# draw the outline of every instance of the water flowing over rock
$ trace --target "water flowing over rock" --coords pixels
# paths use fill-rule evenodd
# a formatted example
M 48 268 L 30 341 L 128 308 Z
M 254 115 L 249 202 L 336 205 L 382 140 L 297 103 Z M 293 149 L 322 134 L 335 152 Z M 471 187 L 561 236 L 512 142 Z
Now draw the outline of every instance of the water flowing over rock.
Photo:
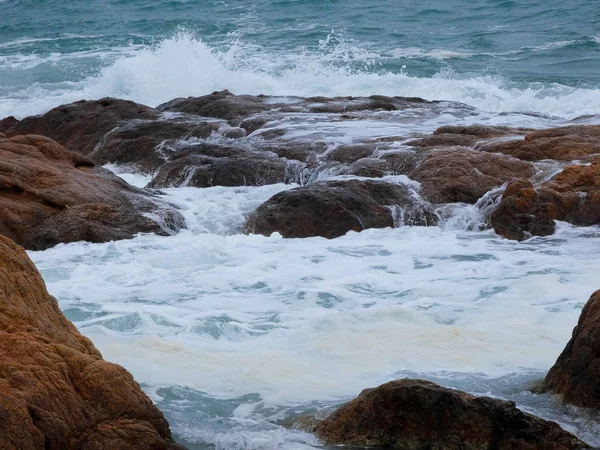
M 283 237 L 294 238 L 320 236 L 331 239 L 343 235 L 351 230 L 360 231 L 369 228 L 394 227 L 397 220 L 409 225 L 436 225 L 438 220 L 430 205 L 421 202 L 410 189 L 403 185 L 383 182 L 350 180 L 321 182 L 279 193 L 261 205 L 248 219 L 244 228 L 246 232 L 267 235 L 278 231 Z
M 378 447 L 411 450 L 441 449 L 446 450 L 561 450 L 591 448 L 571 434 L 563 430 L 556 423 L 546 421 L 521 411 L 512 402 L 484 397 L 477 397 L 420 380 L 404 379 L 390 382 L 373 389 L 366 389 L 354 400 L 342 406 L 317 426 L 314 433 L 326 444 Z
M 136 450 L 174 450 L 183 448 L 173 442 L 167 421 L 124 368 L 103 360 L 97 349 L 60 312 L 56 300 L 47 293 L 43 280 L 23 249 L 5 237 L 0 236 L 0 448 L 31 450 L 90 450 L 113 449 Z
M 33 135 L 0 139 L 0 233 L 8 236 L 27 249 L 42 250 L 58 244 L 83 240 L 93 242 L 102 242 L 133 237 L 136 233 L 149 232 L 163 235 L 172 234 L 184 225 L 182 217 L 173 206 L 161 200 L 155 194 L 131 186 L 107 170 L 98 167 L 89 159 L 79 154 L 68 151 L 49 138 Z
M 84 100 L 59 106 L 40 116 L 27 117 L 11 128 L 7 134 L 9 137 L 24 134 L 35 134 L 49 137 L 70 150 L 89 155 L 105 135 L 114 128 L 128 121 L 138 119 L 158 119 L 158 114 L 154 109 L 130 101 L 111 98 L 104 98 L 99 100 L 91 101 Z
M 477 151 L 464 148 L 432 150 L 422 157 L 422 161 L 408 176 L 422 184 L 424 197 L 435 203 L 459 202 L 474 203 L 486 193 L 514 177 L 530 177 L 535 173 L 532 165 L 516 159 L 497 155 L 490 155 Z
M 592 294 L 582 311 L 577 325 L 573 331 L 572 337 L 554 365 L 548 373 L 544 381 L 542 389 L 562 395 L 563 402 L 585 407 L 600 410 L 600 290 Z

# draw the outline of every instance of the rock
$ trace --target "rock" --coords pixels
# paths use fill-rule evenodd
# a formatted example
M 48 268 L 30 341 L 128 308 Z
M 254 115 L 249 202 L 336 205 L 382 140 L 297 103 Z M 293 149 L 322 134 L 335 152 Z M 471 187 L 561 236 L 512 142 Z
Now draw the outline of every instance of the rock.
M 10 116 L 0 120 L 0 133 L 5 133 L 12 128 L 18 124 L 20 122 L 14 116 Z
M 341 145 L 327 154 L 327 158 L 331 160 L 343 163 L 352 163 L 364 158 L 367 158 L 371 156 L 375 150 L 376 145 L 362 144 L 356 144 L 354 145 Z
M 83 240 L 97 242 L 131 238 L 139 232 L 150 232 L 164 235 L 173 233 L 183 226 L 183 219 L 173 206 L 157 198 L 155 194 L 131 186 L 107 170 L 95 166 L 93 162 L 80 154 L 68 151 L 49 138 L 33 135 L 21 136 L 0 140 L 0 233 L 8 236 L 27 249 L 42 250 L 58 244 Z
M 474 203 L 492 189 L 500 186 L 505 182 L 515 177 L 526 178 L 534 175 L 534 169 L 532 165 L 515 159 L 497 155 L 492 155 L 464 148 L 432 150 L 425 155 L 415 169 L 409 173 L 409 177 L 421 183 L 423 196 L 433 203 L 446 203 L 455 202 Z
M 513 402 L 483 397 L 478 398 L 462 392 L 448 389 L 426 381 L 405 379 L 390 382 L 373 389 L 366 389 L 356 399 L 341 407 L 316 427 L 315 433 L 326 444 L 378 447 L 411 450 L 441 449 L 448 450 L 552 450 L 582 449 L 590 447 L 571 434 L 561 429 L 558 424 L 540 419 L 517 409 Z
M 143 173 L 153 173 L 161 167 L 170 157 L 178 152 L 179 142 L 191 138 L 206 138 L 219 129 L 221 123 L 217 121 L 211 122 L 200 122 L 196 120 L 185 120 L 179 119 L 152 120 L 146 121 L 137 120 L 129 122 L 108 132 L 102 139 L 90 155 L 95 161 L 101 164 L 110 163 L 129 166 Z
M 535 188 L 528 180 L 518 180 L 509 184 L 498 207 L 491 215 L 491 225 L 499 235 L 511 239 L 522 240 L 534 236 L 544 236 L 553 234 L 556 220 L 565 221 L 574 225 L 585 226 L 600 224 L 600 161 L 587 165 L 574 165 L 568 166 L 554 178 Z
M 398 218 L 408 225 L 437 225 L 437 217 L 430 206 L 416 200 L 412 191 L 407 186 L 382 182 L 349 180 L 320 182 L 276 194 L 264 203 L 253 213 L 249 216 L 244 228 L 245 232 L 262 234 L 267 236 L 276 231 L 286 238 L 294 238 L 320 236 L 331 239 L 343 235 L 351 230 L 360 231 L 369 228 L 395 227 L 394 212 L 402 216 Z M 399 212 L 396 207 L 403 208 Z
M 5 237 L 0 236 L 0 449 L 50 450 L 69 449 L 93 450 L 110 449 L 143 450 L 174 450 L 183 448 L 173 442 L 167 421 L 124 368 L 103 360 L 97 349 L 62 314 L 55 299 L 48 294 L 42 279 L 23 249 Z
M 600 153 L 600 125 L 575 125 L 571 126 L 536 131 L 526 134 L 523 140 L 516 140 L 486 143 L 479 146 L 478 149 L 486 152 L 503 153 L 527 161 L 536 161 L 550 159 L 567 161 L 579 159 L 585 159 L 591 155 Z
M 170 161 L 162 166 L 155 177 L 148 186 L 154 188 L 179 187 L 185 186 L 198 187 L 225 186 L 259 186 L 287 182 L 288 163 L 282 159 L 263 154 L 240 151 L 230 157 L 214 157 L 201 154 L 191 154 L 176 156 Z
M 461 146 L 468 147 L 472 146 L 481 139 L 480 136 L 464 134 L 434 134 L 417 139 L 411 140 L 403 144 L 404 145 L 421 148 L 444 147 L 448 147 Z
M 562 395 L 563 402 L 585 407 L 600 410 L 600 289 L 592 295 L 582 311 L 577 325 L 573 331 L 572 337 L 554 365 L 548 373 L 543 383 L 543 390 L 553 392 Z
M 440 127 L 434 131 L 433 135 L 461 135 L 474 136 L 481 139 L 486 139 L 507 136 L 519 136 L 533 130 L 525 128 L 517 128 L 501 126 L 468 125 L 470 126 L 444 126 Z
M 265 103 L 264 96 L 238 95 L 233 94 L 227 90 L 223 90 L 207 95 L 199 97 L 178 98 L 158 106 L 157 110 L 162 111 L 181 112 L 205 117 L 218 118 L 226 120 L 232 125 L 239 126 L 245 118 L 274 108 L 272 104 Z M 254 127 L 247 124 L 247 131 Z
M 44 115 L 27 117 L 11 128 L 7 134 L 9 137 L 24 134 L 34 134 L 46 136 L 51 138 L 68 149 L 87 155 L 91 153 L 107 132 L 128 121 L 138 119 L 146 120 L 158 118 L 158 113 L 152 108 L 129 101 L 110 98 L 104 98 L 99 100 L 91 101 L 82 100 L 77 102 L 60 106 L 51 110 Z

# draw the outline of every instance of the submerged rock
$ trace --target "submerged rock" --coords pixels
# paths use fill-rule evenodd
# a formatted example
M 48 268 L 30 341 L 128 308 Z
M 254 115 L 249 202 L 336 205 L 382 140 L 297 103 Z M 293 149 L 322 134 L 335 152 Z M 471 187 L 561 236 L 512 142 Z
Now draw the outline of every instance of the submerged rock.
M 429 205 L 419 201 L 411 190 L 403 185 L 382 182 L 349 180 L 321 182 L 279 193 L 269 199 L 250 215 L 244 227 L 245 232 L 267 235 L 277 231 L 285 238 L 297 238 L 319 236 L 331 239 L 343 235 L 351 230 L 360 231 L 369 228 L 394 227 L 397 220 L 408 225 L 436 225 L 438 219 Z
M 42 115 L 27 117 L 11 128 L 7 134 L 9 137 L 24 134 L 34 134 L 46 136 L 51 138 L 68 149 L 86 155 L 90 154 L 107 132 L 128 121 L 138 119 L 148 120 L 158 118 L 158 113 L 152 108 L 129 101 L 112 98 L 104 98 L 99 100 L 91 101 L 84 100 L 59 106 Z
M 159 199 L 152 193 L 131 186 L 105 169 L 96 167 L 92 161 L 79 154 L 68 151 L 49 138 L 33 135 L 0 139 L 0 233 L 8 236 L 27 249 L 42 250 L 58 244 L 83 240 L 93 242 L 103 242 L 120 239 L 127 239 L 140 232 L 149 232 L 165 235 L 173 233 L 183 226 L 183 219 L 173 206 Z
M 474 203 L 492 189 L 500 186 L 505 182 L 515 177 L 531 177 L 534 173 L 534 167 L 530 164 L 513 158 L 497 155 L 491 155 L 465 148 L 457 148 L 433 150 L 422 156 L 422 161 L 409 173 L 409 177 L 421 183 L 423 196 L 433 203 L 442 203 L 457 202 Z
M 520 411 L 513 402 L 483 397 L 478 398 L 462 392 L 448 389 L 426 381 L 404 379 L 390 382 L 373 389 L 365 389 L 356 399 L 341 407 L 315 427 L 315 434 L 326 444 L 378 447 L 408 450 L 426 450 L 430 449 L 451 450 L 561 450 L 591 448 L 571 434 L 561 429 L 559 425 Z
M 548 373 L 543 383 L 542 390 L 553 392 L 562 395 L 563 402 L 585 407 L 600 410 L 600 290 L 592 294 L 582 311 L 577 325 L 573 331 L 572 337 L 554 365 Z
M 55 299 L 47 293 L 43 280 L 23 249 L 5 237 L 0 236 L 0 449 L 56 450 L 71 449 L 91 450 L 112 449 L 137 450 L 174 450 L 183 448 L 173 442 L 167 421 L 124 368 L 103 360 L 97 349 L 62 314 Z

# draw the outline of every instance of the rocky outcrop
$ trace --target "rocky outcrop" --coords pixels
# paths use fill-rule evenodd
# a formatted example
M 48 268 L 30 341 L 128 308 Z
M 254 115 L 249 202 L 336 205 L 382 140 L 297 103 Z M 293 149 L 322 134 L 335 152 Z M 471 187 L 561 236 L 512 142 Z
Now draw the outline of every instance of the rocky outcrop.
M 405 379 L 390 382 L 376 388 L 364 390 L 356 399 L 341 407 L 316 427 L 315 433 L 325 444 L 378 447 L 411 450 L 441 449 L 450 450 L 555 450 L 591 448 L 571 434 L 561 429 L 556 423 L 543 420 L 521 411 L 511 402 L 484 397 L 478 398 L 462 392 L 448 389 L 426 381 Z
M 382 182 L 350 180 L 321 182 L 279 193 L 261 205 L 248 219 L 244 228 L 246 232 L 267 235 L 278 231 L 283 237 L 292 238 L 319 236 L 331 239 L 343 235 L 351 230 L 360 231 L 369 228 L 377 228 L 392 227 L 399 223 L 410 225 L 436 225 L 438 220 L 431 207 L 417 200 L 413 192 L 403 185 Z
M 561 395 L 564 402 L 584 407 L 600 410 L 600 290 L 593 294 L 583 309 L 577 325 L 573 331 L 572 337 L 554 365 L 548 373 L 543 383 L 542 390 L 554 392 Z
M 162 235 L 171 234 L 183 226 L 182 216 L 170 205 L 159 199 L 155 194 L 131 186 L 107 170 L 98 167 L 89 159 L 79 154 L 68 151 L 49 138 L 33 135 L 0 139 L 0 233 L 13 239 L 27 249 L 42 250 L 60 243 L 79 241 L 101 242 L 130 238 L 141 232 L 157 233 Z
M 111 98 L 104 98 L 99 100 L 89 101 L 84 100 L 60 106 L 51 110 L 43 115 L 27 117 L 11 128 L 7 133 L 8 137 L 24 134 L 34 134 L 46 136 L 51 138 L 68 149 L 86 155 L 90 154 L 106 133 L 125 122 L 138 119 L 145 120 L 158 119 L 158 113 L 152 108 L 129 101 Z
M 476 148 L 482 151 L 506 154 L 525 161 L 536 161 L 548 159 L 567 161 L 585 159 L 600 152 L 600 125 L 576 125 L 564 127 L 534 131 L 525 135 L 524 139 L 507 141 L 484 143 Z
M 126 370 L 120 366 L 104 361 L 92 343 L 80 333 L 61 313 L 55 299 L 48 294 L 41 277 L 23 250 L 7 238 L 0 236 L 0 448 L 26 450 L 90 450 L 113 449 L 138 450 L 174 450 L 183 448 L 173 442 L 167 421 Z
M 574 225 L 585 226 L 600 224 L 600 162 L 595 162 L 589 165 L 574 165 L 568 166 L 552 179 L 535 188 L 529 180 L 516 180 L 509 184 L 497 209 L 492 213 L 491 224 L 497 233 L 507 238 L 521 240 L 534 236 L 543 236 L 553 234 L 556 220 L 565 221 Z
M 449 149 L 432 150 L 422 157 L 422 161 L 410 172 L 409 177 L 421 183 L 423 196 L 433 203 L 442 203 L 457 202 L 474 203 L 492 189 L 500 186 L 505 182 L 515 177 L 531 177 L 534 173 L 534 167 L 530 164 L 513 158 L 497 155 L 491 155 L 465 148 L 453 148 Z
M 6 132 L 18 124 L 19 122 L 14 116 L 10 116 L 0 120 L 0 133 L 4 133 Z

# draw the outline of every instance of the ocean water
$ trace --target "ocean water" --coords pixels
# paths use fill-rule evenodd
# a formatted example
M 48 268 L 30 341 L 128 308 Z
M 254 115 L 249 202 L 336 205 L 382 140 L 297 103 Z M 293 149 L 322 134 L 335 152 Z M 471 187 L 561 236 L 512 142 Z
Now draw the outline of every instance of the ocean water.
M 524 409 L 557 422 L 593 445 L 600 446 L 600 420 L 591 413 L 562 405 L 552 396 L 532 394 L 526 389 L 549 369 L 568 340 L 585 301 L 600 285 L 600 229 L 559 224 L 557 234 L 520 243 L 503 240 L 490 231 L 476 231 L 490 205 L 485 198 L 478 206 L 451 205 L 439 211 L 444 218 L 439 228 L 402 227 L 351 233 L 335 240 L 248 236 L 239 233 L 246 216 L 266 199 L 291 185 L 166 189 L 165 198 L 183 208 L 189 229 L 169 238 L 148 235 L 106 244 L 73 243 L 30 254 L 65 313 L 96 344 L 106 358 L 126 366 L 165 413 L 177 438 L 192 449 L 302 450 L 320 448 L 314 436 L 277 425 L 280 420 L 334 406 L 357 395 L 361 390 L 402 376 L 421 377 L 474 393 L 511 399 Z M 317 135 L 332 145 L 368 138 L 428 132 L 443 124 L 483 123 L 541 128 L 572 123 L 600 123 L 600 5 L 599 1 L 402 0 L 235 0 L 208 2 L 196 0 L 102 0 L 85 2 L 0 0 L 0 117 L 39 114 L 63 103 L 106 96 L 126 98 L 153 106 L 178 96 L 202 95 L 224 88 L 238 94 L 299 95 L 404 95 L 449 101 L 433 113 L 415 109 L 358 121 L 336 122 L 326 115 L 316 117 L 290 116 L 278 123 L 292 138 L 310 139 Z M 112 166 L 128 182 L 144 187 L 149 178 Z M 333 178 L 337 174 L 323 171 L 318 179 Z

